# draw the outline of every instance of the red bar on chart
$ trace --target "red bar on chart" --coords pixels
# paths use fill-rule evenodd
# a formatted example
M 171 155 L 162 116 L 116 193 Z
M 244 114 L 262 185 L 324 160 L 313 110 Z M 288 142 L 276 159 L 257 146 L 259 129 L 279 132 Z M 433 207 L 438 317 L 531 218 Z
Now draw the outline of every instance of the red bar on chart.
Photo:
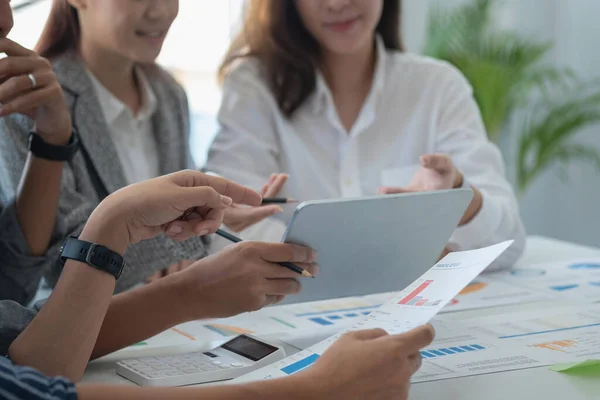
M 400 304 L 405 305 L 418 295 L 434 281 L 432 280 L 427 280 L 420 285 L 412 292 L 407 296 L 399 302 L 396 304 Z

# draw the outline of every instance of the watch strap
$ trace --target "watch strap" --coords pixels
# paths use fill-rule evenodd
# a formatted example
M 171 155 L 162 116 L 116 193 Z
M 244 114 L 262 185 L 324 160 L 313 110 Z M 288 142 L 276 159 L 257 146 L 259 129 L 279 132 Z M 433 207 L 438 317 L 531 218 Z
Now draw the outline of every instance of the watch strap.
M 40 158 L 53 161 L 57 161 L 70 162 L 79 148 L 80 140 L 75 130 L 73 130 L 68 145 L 54 145 L 46 142 L 35 132 L 30 132 L 28 142 L 28 147 L 32 154 Z
M 64 263 L 68 259 L 70 259 L 85 263 L 96 269 L 109 273 L 117 279 L 120 277 L 125 264 L 123 257 L 119 254 L 101 245 L 96 244 L 81 240 L 75 237 L 69 237 L 65 242 L 61 250 L 61 259 Z

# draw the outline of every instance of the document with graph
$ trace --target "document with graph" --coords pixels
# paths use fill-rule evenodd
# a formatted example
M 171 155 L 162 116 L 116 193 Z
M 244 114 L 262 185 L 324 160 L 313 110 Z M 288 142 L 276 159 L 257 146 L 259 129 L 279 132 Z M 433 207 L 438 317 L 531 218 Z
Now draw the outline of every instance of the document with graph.
M 330 332 L 322 338 L 332 335 L 352 325 L 383 304 L 381 296 L 372 298 L 360 297 L 353 297 L 334 299 L 264 308 L 259 311 L 241 314 L 230 318 L 196 321 L 183 324 L 179 328 L 196 336 L 216 341 L 246 333 L 263 337 L 277 334 L 284 341 L 284 336 L 295 335 L 311 335 L 318 332 Z M 393 295 L 393 293 L 384 298 L 386 299 Z
M 429 347 L 421 351 L 423 362 L 421 367 L 412 378 L 413 383 L 423 382 L 499 372 L 545 366 L 555 363 L 550 355 L 538 353 L 533 349 L 503 341 L 494 336 L 471 329 L 459 322 L 452 320 L 452 319 L 435 320 L 436 338 Z
M 571 260 L 528 266 L 514 269 L 498 277 L 505 282 L 540 292 L 550 294 L 556 297 L 561 297 L 570 298 L 575 300 L 596 301 L 600 301 L 600 259 L 575 259 Z
M 471 318 L 461 322 L 470 332 L 483 334 L 497 338 L 498 342 L 506 343 L 519 348 L 524 352 L 540 358 L 549 358 L 553 363 L 576 362 L 600 358 L 600 304 L 573 303 L 568 305 L 545 309 L 529 310 L 493 316 Z
M 392 334 L 402 333 L 428 322 L 454 297 L 501 254 L 509 247 L 512 241 L 508 241 L 482 249 L 449 254 L 414 282 L 367 316 L 343 331 L 309 348 L 279 362 L 253 372 L 235 380 L 234 382 L 270 379 L 290 375 L 310 367 L 327 348 L 343 334 L 349 331 L 362 329 L 381 328 Z
M 453 299 L 448 304 L 444 309 L 439 312 L 443 313 L 493 307 L 515 304 L 521 304 L 548 300 L 554 298 L 551 294 L 521 286 L 511 282 L 501 280 L 506 277 L 506 273 L 494 273 L 496 274 L 482 275 L 471 282 Z

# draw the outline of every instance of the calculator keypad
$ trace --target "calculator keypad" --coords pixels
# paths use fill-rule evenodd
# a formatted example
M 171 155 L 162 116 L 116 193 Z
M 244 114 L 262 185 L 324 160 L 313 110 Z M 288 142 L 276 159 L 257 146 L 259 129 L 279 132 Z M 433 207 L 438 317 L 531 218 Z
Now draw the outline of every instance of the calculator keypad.
M 202 352 L 190 353 L 179 356 L 157 357 L 148 357 L 119 361 L 120 365 L 132 370 L 146 378 L 153 379 L 192 374 L 243 367 L 240 363 L 235 363 L 222 362 L 214 359 L 214 355 L 208 355 Z

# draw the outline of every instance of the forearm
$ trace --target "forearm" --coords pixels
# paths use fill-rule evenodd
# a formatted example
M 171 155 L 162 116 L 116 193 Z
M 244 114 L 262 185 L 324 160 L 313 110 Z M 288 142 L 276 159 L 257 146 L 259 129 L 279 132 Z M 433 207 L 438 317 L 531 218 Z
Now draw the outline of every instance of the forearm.
M 71 261 L 67 261 L 62 276 L 48 301 L 31 323 L 10 347 L 9 355 L 16 364 L 31 366 L 50 376 L 64 376 L 74 381 L 80 379 L 87 364 L 114 289 L 114 278 L 105 272 L 96 270 L 82 263 Z
M 105 317 L 94 349 L 92 353 L 92 359 L 97 358 L 153 336 L 169 328 L 189 320 L 184 312 L 190 305 L 176 304 L 183 299 L 181 291 L 184 286 L 180 281 L 184 278 L 179 274 L 173 274 L 156 282 L 113 297 Z M 120 332 L 116 336 L 115 332 Z
M 55 224 L 61 187 L 61 177 L 64 163 L 55 161 L 45 160 L 29 154 L 16 197 L 16 207 L 17 217 L 29 248 L 31 255 L 36 256 L 43 255 L 48 247 Z
M 98 400 L 102 399 L 119 400 L 134 400 L 138 399 L 151 400 L 162 400 L 167 399 L 176 400 L 199 399 L 222 400 L 257 400 L 285 398 L 287 400 L 312 400 L 326 397 L 320 396 L 311 389 L 311 385 L 302 384 L 298 379 L 290 378 L 281 379 L 238 385 L 219 386 L 190 388 L 147 388 L 120 386 L 78 385 L 78 399 L 83 400 Z
M 54 376 L 61 375 L 75 381 L 80 379 L 89 360 L 114 290 L 115 280 L 112 275 L 76 261 L 69 260 L 65 265 L 63 272 L 50 298 L 38 315 L 10 347 L 9 354 L 15 363 L 28 365 L 38 369 L 47 375 Z M 81 239 L 103 245 L 122 254 L 128 242 L 125 236 L 111 230 L 115 225 L 110 218 L 99 214 L 95 219 L 93 214 L 81 235 Z

